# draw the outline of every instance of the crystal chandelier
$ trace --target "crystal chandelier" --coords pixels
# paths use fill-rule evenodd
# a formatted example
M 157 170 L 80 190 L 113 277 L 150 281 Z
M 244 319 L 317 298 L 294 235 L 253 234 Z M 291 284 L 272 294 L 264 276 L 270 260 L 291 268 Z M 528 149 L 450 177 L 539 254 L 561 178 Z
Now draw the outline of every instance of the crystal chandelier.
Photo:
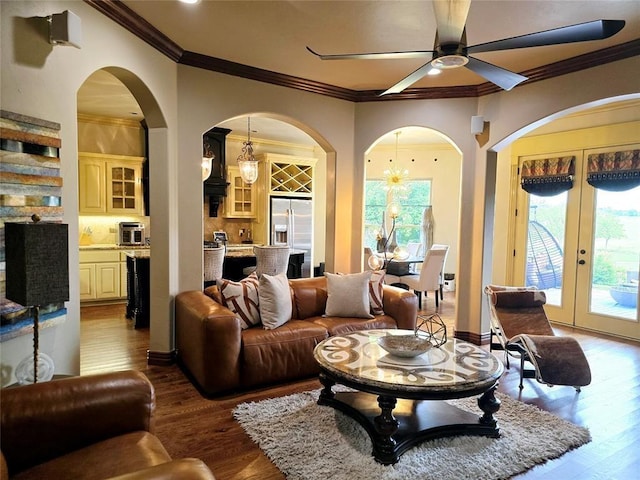
M 258 179 L 258 163 L 253 154 L 253 145 L 251 141 L 251 136 L 250 117 L 248 117 L 248 126 L 247 141 L 243 143 L 242 153 L 240 155 L 237 160 L 241 178 L 247 184 L 252 184 Z
M 399 167 L 393 166 L 383 172 L 386 180 L 385 190 L 393 192 L 398 192 L 406 190 L 407 186 L 404 182 L 409 173 L 407 169 L 402 169 L 398 166 Z M 398 138 L 401 132 L 396 132 L 395 157 L 396 162 L 399 162 L 398 151 Z

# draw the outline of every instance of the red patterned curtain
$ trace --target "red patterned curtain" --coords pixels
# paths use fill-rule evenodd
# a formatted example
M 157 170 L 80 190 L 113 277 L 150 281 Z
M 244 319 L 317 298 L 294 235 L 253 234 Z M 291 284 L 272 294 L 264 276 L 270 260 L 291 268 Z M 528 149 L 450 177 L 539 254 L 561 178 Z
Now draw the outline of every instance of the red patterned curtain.
M 521 186 L 526 192 L 542 196 L 552 196 L 562 192 L 570 190 L 573 186 L 573 181 L 575 170 L 575 156 L 568 156 L 564 157 L 559 157 L 524 161 L 521 168 Z
M 588 165 L 587 182 L 596 188 L 612 191 L 625 191 L 636 187 L 640 185 L 640 150 L 631 150 L 592 154 L 588 155 Z

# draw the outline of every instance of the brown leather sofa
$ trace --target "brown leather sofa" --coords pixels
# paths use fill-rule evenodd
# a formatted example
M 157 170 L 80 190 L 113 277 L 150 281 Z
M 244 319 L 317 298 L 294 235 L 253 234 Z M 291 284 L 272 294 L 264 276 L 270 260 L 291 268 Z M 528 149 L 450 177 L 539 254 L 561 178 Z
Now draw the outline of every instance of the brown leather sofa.
M 75 377 L 32 385 L 6 388 L 1 391 L 0 423 L 0 437 L 2 452 L 0 468 L 0 479 L 90 479 L 94 480 L 107 479 L 129 480 L 148 479 L 215 480 L 210 470 L 202 461 L 195 459 L 172 460 L 158 438 L 152 433 L 154 424 L 155 394 L 152 385 L 143 373 L 131 371 Z
M 417 314 L 417 297 L 412 293 L 399 288 L 384 285 L 383 302 L 384 313 L 371 319 L 335 317 L 324 317 L 327 294 L 327 285 L 325 277 L 289 280 L 293 310 L 292 319 L 283 325 L 268 331 L 259 325 L 242 330 L 239 321 L 231 311 L 200 290 L 179 293 L 175 298 L 177 358 L 179 363 L 204 395 L 211 396 L 230 391 L 302 378 L 317 374 L 319 370 L 313 356 L 313 349 L 321 341 L 329 336 L 360 330 L 390 328 L 415 329 Z

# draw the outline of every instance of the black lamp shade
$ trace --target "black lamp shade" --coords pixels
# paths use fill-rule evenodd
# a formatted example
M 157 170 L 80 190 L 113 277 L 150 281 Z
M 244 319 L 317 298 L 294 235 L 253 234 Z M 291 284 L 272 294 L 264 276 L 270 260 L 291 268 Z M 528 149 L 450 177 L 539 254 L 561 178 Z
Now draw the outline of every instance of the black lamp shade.
M 24 306 L 37 306 L 69 301 L 68 231 L 68 224 L 39 222 L 37 223 L 5 223 L 6 290 L 6 295 L 8 299 Z

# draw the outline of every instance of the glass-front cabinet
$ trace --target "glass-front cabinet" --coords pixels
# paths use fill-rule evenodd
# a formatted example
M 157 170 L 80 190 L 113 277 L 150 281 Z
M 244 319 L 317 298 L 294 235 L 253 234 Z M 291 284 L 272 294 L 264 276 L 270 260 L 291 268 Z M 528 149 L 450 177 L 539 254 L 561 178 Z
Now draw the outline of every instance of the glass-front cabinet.
M 142 187 L 142 173 L 143 157 L 138 157 L 80 152 L 79 157 L 79 208 L 81 214 L 111 214 L 140 215 L 144 214 Z
M 244 182 L 240 175 L 238 166 L 227 166 L 227 181 L 230 183 L 227 191 L 227 196 L 224 201 L 225 209 L 224 215 L 228 218 L 255 218 L 257 213 L 257 184 L 248 184 Z

